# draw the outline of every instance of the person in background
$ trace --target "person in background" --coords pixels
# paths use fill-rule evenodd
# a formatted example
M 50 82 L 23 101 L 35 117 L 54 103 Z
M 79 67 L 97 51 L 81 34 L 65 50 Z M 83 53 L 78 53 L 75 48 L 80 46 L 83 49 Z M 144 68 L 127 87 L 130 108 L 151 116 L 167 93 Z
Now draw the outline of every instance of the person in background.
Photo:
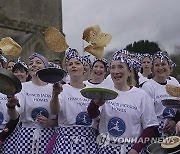
M 28 75 L 29 75 L 28 71 L 28 67 L 26 63 L 22 61 L 21 62 L 20 56 L 17 61 L 14 65 L 12 69 L 12 71 L 17 77 L 21 82 L 22 83 L 26 82 L 27 80 Z
M 139 77 L 139 84 L 141 88 L 142 86 L 142 84 L 148 80 L 149 80 L 148 77 L 149 76 L 151 75 L 152 77 L 152 55 L 151 55 L 147 53 L 146 54 L 142 54 L 141 57 L 141 61 L 140 59 L 142 66 L 141 72 L 138 73 Z
M 142 67 L 142 66 L 139 59 L 139 54 L 137 53 L 132 53 L 134 54 L 130 54 L 129 53 L 128 58 L 131 59 L 133 66 L 132 75 L 133 81 L 132 82 L 132 86 L 135 86 L 139 88 L 139 77 L 138 73 L 139 73 Z
M 6 105 L 7 99 L 7 95 L 0 93 L 0 146 L 1 144 L 0 149 L 0 153 L 2 154 L 3 152 L 4 147 L 5 145 L 4 143 L 5 139 L 9 136 L 5 134 L 6 130 L 9 135 L 11 130 L 6 129 L 5 130 L 4 132 L 4 128 L 6 128 L 6 126 L 8 122 L 10 119 L 7 113 L 7 109 Z M 14 120 L 16 120 L 15 118 Z
M 150 96 L 153 100 L 153 104 L 155 109 L 155 112 L 159 122 L 159 125 L 158 129 L 160 134 L 160 136 L 164 137 L 166 136 L 173 135 L 175 130 L 175 126 L 176 122 L 172 119 L 174 118 L 176 114 L 176 110 L 171 108 L 167 108 L 162 104 L 161 100 L 168 99 L 173 99 L 174 97 L 169 95 L 166 90 L 165 86 L 168 84 L 179 86 L 178 82 L 177 84 L 176 84 L 170 80 L 167 80 L 169 76 L 169 71 L 172 66 L 172 62 L 168 56 L 163 53 L 163 52 L 160 51 L 153 55 L 152 68 L 153 75 L 154 77 L 143 84 L 142 89 L 146 91 Z
M 4 65 L 7 61 L 7 59 L 3 56 L 0 54 L 0 68 L 4 68 Z
M 108 64 L 107 60 L 104 58 L 100 59 L 102 60 L 95 58 L 94 58 L 91 69 L 91 79 L 87 80 L 88 81 L 84 81 L 85 84 L 91 87 L 105 87 L 105 85 L 103 85 L 103 82 L 105 78 L 106 74 L 108 70 L 109 65 Z
M 61 62 L 61 60 L 57 58 L 52 61 L 55 65 L 56 64 L 60 66 L 60 68 L 63 68 Z
M 24 153 L 25 154 L 33 154 L 37 153 L 40 154 L 44 154 L 47 145 L 49 141 L 53 136 L 55 132 L 54 126 L 58 125 L 57 124 L 57 120 L 56 116 L 52 114 L 50 107 L 50 102 L 52 90 L 52 84 L 48 84 L 40 80 L 36 74 L 40 70 L 48 67 L 48 62 L 46 58 L 41 55 L 37 53 L 33 53 L 29 58 L 28 66 L 29 68 L 29 73 L 32 77 L 31 81 L 23 83 L 21 92 L 16 95 L 8 99 L 7 108 L 8 106 L 8 113 L 11 119 L 14 119 L 20 116 L 20 121 L 22 125 L 17 136 L 13 141 L 16 147 L 13 152 L 11 151 L 6 151 L 10 153 L 20 154 Z M 19 103 L 21 107 L 15 107 Z
M 12 72 L 12 69 L 15 63 L 15 61 L 13 60 L 9 60 L 7 64 L 7 69 Z
M 158 124 L 157 118 L 153 108 L 152 100 L 143 90 L 134 86 L 129 86 L 131 85 L 133 64 L 132 65 L 131 59 L 120 56 L 122 55 L 114 56 L 110 65 L 110 71 L 111 77 L 114 83 L 111 89 L 117 92 L 118 96 L 114 99 L 105 101 L 99 100 L 92 100 L 87 109 L 89 114 L 90 118 L 95 118 L 100 117 L 99 130 L 100 136 L 96 139 L 99 139 L 98 154 L 135 154 L 142 153 L 147 143 L 145 142 L 138 143 L 138 138 L 142 139 L 149 138 L 156 136 L 156 128 Z M 123 139 L 130 139 L 134 141 L 128 141 L 123 143 Z M 107 142 L 100 142 L 105 141 Z
M 91 79 L 91 61 L 89 57 L 91 55 L 85 55 L 84 57 L 83 55 L 84 64 L 85 62 L 84 71 L 84 81 Z
M 173 68 L 177 66 L 176 65 L 170 58 L 169 61 L 171 65 L 168 70 L 167 74 L 167 78 L 170 82 L 175 84 L 179 84 L 179 82 L 175 77 L 171 76 L 172 72 L 173 72 Z
M 70 49 L 66 54 L 66 68 L 68 73 L 70 77 L 70 83 L 62 85 L 58 83 L 53 86 L 52 96 L 50 105 L 52 111 L 55 115 L 58 114 L 58 135 L 55 142 L 53 149 L 52 154 L 94 154 L 96 153 L 96 131 L 93 127 L 94 123 L 94 120 L 90 119 L 87 112 L 87 107 L 90 101 L 90 100 L 86 98 L 81 95 L 80 90 L 88 86 L 83 83 L 84 63 L 82 57 L 80 57 L 75 49 Z

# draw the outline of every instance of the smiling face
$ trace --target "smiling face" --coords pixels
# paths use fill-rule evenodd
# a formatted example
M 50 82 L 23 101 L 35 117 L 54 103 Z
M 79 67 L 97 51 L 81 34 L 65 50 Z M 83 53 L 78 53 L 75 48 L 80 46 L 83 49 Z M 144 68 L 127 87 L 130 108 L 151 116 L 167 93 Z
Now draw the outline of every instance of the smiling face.
M 10 71 L 12 71 L 13 65 L 14 67 L 15 62 L 11 61 L 10 61 L 7 66 L 7 69 Z
M 71 58 L 67 63 L 67 71 L 69 75 L 71 78 L 76 77 L 82 77 L 83 78 L 84 69 L 83 65 L 79 60 L 75 58 Z
M 35 57 L 29 61 L 29 73 L 32 77 L 35 76 L 36 76 L 37 71 L 38 71 L 45 68 L 45 66 L 43 62 L 40 58 L 36 57 Z
M 92 68 L 92 78 L 93 80 L 97 80 L 102 82 L 104 80 L 106 73 L 106 69 L 104 65 L 101 61 L 97 61 L 97 63 L 96 61 Z
M 15 75 L 17 76 L 21 83 L 26 82 L 26 80 L 28 76 L 28 73 L 24 70 L 26 69 L 20 68 L 22 69 L 16 69 L 14 72 Z
M 153 72 L 155 76 L 154 78 L 158 80 L 158 81 L 162 80 L 166 81 L 164 80 L 166 79 L 169 77 L 170 71 L 170 66 L 166 58 L 165 57 L 161 63 L 161 60 L 158 58 L 154 60 L 153 65 Z
M 111 77 L 115 85 L 116 86 L 127 85 L 128 83 L 128 78 L 130 75 L 131 74 L 127 64 L 125 63 L 123 63 L 119 60 L 114 60 L 116 61 L 112 61 L 111 64 L 110 71 Z

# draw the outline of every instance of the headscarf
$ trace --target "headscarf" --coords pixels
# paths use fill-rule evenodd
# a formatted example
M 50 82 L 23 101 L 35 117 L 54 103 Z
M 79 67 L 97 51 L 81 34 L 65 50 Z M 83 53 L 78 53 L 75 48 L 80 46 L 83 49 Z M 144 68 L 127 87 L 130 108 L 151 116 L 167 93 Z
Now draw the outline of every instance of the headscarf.
M 45 68 L 48 68 L 49 64 L 48 65 L 48 60 L 43 56 L 37 53 L 33 53 L 33 54 L 29 56 L 29 60 L 31 60 L 35 58 L 35 57 L 39 57 L 37 58 L 41 59 L 45 66 Z
M 69 48 L 69 49 L 66 53 L 65 61 L 68 62 L 71 58 L 75 58 L 79 60 L 83 65 L 84 67 L 84 62 L 82 57 L 80 56 L 79 55 L 76 49 L 73 49 Z
M 131 59 L 124 57 L 121 55 L 116 55 L 118 56 L 114 56 L 111 62 L 115 61 L 116 60 L 120 60 L 120 62 L 125 63 L 127 64 L 130 70 L 132 70 L 133 66 L 133 62 L 132 64 Z
M 109 65 L 107 59 L 104 58 L 100 59 L 99 59 L 95 57 L 92 63 L 92 68 L 96 62 L 99 61 L 103 63 L 106 69 L 110 68 L 109 67 Z
M 166 54 L 161 51 L 159 51 L 153 55 L 153 63 L 155 59 L 159 58 L 162 63 L 165 58 L 166 58 L 168 62 L 171 67 L 175 67 L 176 65 Z

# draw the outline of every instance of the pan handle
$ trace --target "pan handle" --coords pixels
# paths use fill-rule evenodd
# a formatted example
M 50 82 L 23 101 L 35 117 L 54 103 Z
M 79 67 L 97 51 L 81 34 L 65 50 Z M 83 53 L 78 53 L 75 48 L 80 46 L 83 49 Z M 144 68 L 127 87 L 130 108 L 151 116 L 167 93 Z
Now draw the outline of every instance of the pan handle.
M 15 95 L 7 95 L 7 98 L 10 98 Z M 18 102 L 17 106 L 20 107 L 20 104 Z

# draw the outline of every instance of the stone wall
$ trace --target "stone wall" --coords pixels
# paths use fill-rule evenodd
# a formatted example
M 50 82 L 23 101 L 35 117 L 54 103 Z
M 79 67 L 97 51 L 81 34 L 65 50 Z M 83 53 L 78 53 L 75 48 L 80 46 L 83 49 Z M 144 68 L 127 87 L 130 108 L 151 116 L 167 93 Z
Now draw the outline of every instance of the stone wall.
M 0 38 L 6 37 L 10 37 L 14 38 L 19 37 L 25 38 L 27 39 L 21 39 L 21 43 L 17 42 L 22 46 L 23 50 L 23 52 L 18 56 L 21 56 L 23 60 L 27 61 L 29 55 L 34 52 L 37 48 L 41 47 L 41 54 L 45 56 L 50 60 L 55 59 L 53 58 L 58 58 L 62 60 L 64 57 L 64 52 L 62 53 L 55 53 L 50 50 L 45 43 L 43 36 L 43 32 L 47 27 L 52 26 L 56 27 L 58 29 L 63 33 L 62 18 L 62 4 L 61 0 L 52 0 L 54 1 L 46 0 L 0 0 Z M 28 39 L 24 36 L 26 36 L 26 34 L 33 34 Z M 16 60 L 17 56 L 13 57 L 7 57 L 8 59 L 12 59 Z

